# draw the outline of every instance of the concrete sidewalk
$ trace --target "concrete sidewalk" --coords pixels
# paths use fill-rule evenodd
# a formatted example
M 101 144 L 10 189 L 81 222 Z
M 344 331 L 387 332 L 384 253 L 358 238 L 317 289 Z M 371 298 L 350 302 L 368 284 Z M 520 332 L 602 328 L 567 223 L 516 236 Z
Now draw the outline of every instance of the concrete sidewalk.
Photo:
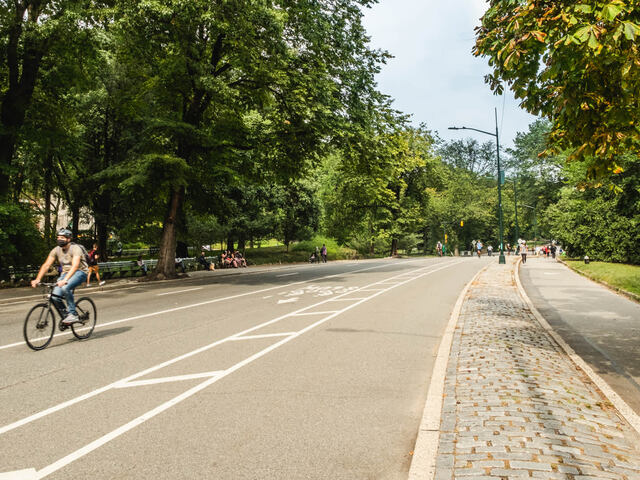
M 438 480 L 461 478 L 487 479 L 506 478 L 579 479 L 609 479 L 640 480 L 640 435 L 585 373 L 566 353 L 538 320 L 521 294 L 515 278 L 517 262 L 512 256 L 505 265 L 492 264 L 478 276 L 466 293 L 457 322 L 448 359 L 439 437 L 434 476 Z
M 636 413 L 640 416 L 640 304 L 633 301 L 575 272 L 560 262 L 549 259 L 534 259 L 520 268 L 520 280 L 534 306 L 551 326 L 592 369 L 597 372 Z

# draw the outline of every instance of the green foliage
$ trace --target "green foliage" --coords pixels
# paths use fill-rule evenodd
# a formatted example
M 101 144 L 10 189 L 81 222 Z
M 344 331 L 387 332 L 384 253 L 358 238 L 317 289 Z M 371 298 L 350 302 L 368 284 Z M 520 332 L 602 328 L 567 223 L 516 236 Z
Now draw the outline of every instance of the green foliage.
M 631 0 L 608 0 L 577 4 L 573 2 L 542 2 L 527 0 L 521 2 L 493 0 L 482 19 L 482 25 L 476 29 L 477 38 L 475 54 L 487 57 L 494 72 L 485 78 L 495 92 L 501 93 L 505 81 L 527 111 L 551 119 L 550 152 L 569 151 L 571 159 L 595 158 L 595 162 L 590 165 L 589 174 L 599 176 L 619 172 L 619 157 L 627 153 L 638 154 L 640 150 L 640 131 L 637 127 L 640 101 L 640 67 L 638 45 L 640 30 L 640 10 L 636 2 Z
M 8 266 L 20 267 L 29 264 L 35 265 L 40 263 L 44 257 L 48 253 L 40 232 L 38 231 L 34 214 L 26 205 L 0 203 L 0 278 L 8 278 Z
M 590 192 L 586 194 L 569 187 L 562 190 L 562 195 L 558 203 L 550 206 L 546 213 L 549 229 L 553 238 L 558 239 L 571 257 L 581 257 L 586 255 L 595 260 L 640 264 L 640 257 L 638 247 L 640 240 L 640 214 L 629 216 L 621 215 L 617 210 L 617 199 L 609 193 L 601 192 Z
M 321 248 L 323 244 L 327 247 L 327 256 L 329 260 L 345 259 L 352 258 L 355 253 L 352 249 L 346 247 L 339 244 L 335 239 L 320 235 L 316 235 L 308 240 L 294 243 L 290 250 L 293 252 L 304 252 L 308 257 L 314 252 L 316 247 Z

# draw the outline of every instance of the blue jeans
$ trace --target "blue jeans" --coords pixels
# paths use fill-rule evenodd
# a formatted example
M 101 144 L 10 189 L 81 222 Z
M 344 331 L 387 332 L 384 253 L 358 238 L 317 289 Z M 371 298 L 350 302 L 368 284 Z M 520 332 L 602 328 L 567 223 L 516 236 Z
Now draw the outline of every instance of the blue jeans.
M 52 299 L 60 311 L 64 311 L 64 305 L 60 297 L 63 297 L 67 302 L 67 313 L 76 315 L 76 311 L 75 302 L 73 294 L 74 289 L 79 285 L 86 282 L 87 276 L 85 272 L 77 270 L 73 275 L 69 281 L 65 286 L 61 287 L 58 286 L 54 287 L 52 294 L 57 296 L 53 296 Z M 64 279 L 67 273 L 63 273 L 57 281 Z

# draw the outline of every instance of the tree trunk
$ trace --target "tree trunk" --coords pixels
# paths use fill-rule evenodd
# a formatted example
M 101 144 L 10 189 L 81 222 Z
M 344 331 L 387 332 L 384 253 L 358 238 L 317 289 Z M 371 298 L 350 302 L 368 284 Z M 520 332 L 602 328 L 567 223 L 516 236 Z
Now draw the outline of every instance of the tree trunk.
M 185 191 L 183 186 L 173 190 L 168 205 L 167 211 L 163 225 L 163 230 L 158 253 L 158 262 L 154 274 L 156 279 L 169 278 L 173 278 L 177 277 L 175 265 L 175 256 L 177 237 L 177 224 L 181 211 L 184 199 Z
M 15 135 L 8 133 L 10 134 L 0 134 L 0 199 L 7 198 L 9 197 L 10 184 L 9 181 L 9 172 L 15 148 L 15 144 L 16 140 Z
M 424 243 L 423 248 L 423 253 L 426 255 L 428 252 L 428 238 L 429 240 L 428 230 L 429 229 L 425 228 L 423 238 Z
M 9 176 L 13 157 L 15 153 L 19 130 L 24 125 L 26 111 L 30 104 L 44 50 L 42 40 L 35 35 L 20 42 L 23 32 L 23 20 L 28 6 L 26 1 L 17 6 L 13 22 L 9 25 L 7 42 L 5 47 L 8 84 L 8 88 L 1 97 L 0 114 L 0 121 L 2 128 L 0 135 L 0 199 L 9 198 L 10 183 Z M 28 13 L 29 21 L 37 22 L 41 6 L 31 4 Z
M 233 252 L 234 248 L 234 241 L 233 237 L 229 234 L 227 237 L 227 250 Z
M 106 223 L 96 218 L 97 241 L 98 245 L 98 250 L 100 257 L 100 261 L 104 262 L 108 261 L 108 250 L 107 246 L 108 238 L 108 229 Z
M 44 236 L 47 247 L 51 247 L 53 238 L 51 223 L 51 201 L 52 191 L 51 156 L 48 155 L 45 161 L 44 182 L 44 189 L 43 193 L 44 201 Z
M 392 240 L 391 249 L 391 256 L 397 256 L 398 254 L 398 242 L 397 238 L 393 238 Z
M 244 253 L 246 246 L 246 240 L 244 234 L 241 233 L 238 240 L 238 244 L 237 249 L 242 252 Z
M 79 232 L 80 210 L 80 206 L 79 202 L 74 202 L 71 207 L 72 219 L 72 238 L 77 242 Z

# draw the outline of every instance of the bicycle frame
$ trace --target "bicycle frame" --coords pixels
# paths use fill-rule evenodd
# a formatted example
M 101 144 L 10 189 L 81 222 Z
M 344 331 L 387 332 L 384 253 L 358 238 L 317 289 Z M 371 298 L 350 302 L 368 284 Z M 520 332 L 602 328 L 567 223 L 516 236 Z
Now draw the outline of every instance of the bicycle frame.
M 57 286 L 57 283 L 45 283 L 41 283 L 46 289 L 43 295 L 47 300 L 47 304 L 49 305 L 50 309 L 58 314 L 59 318 L 58 327 L 60 331 L 66 330 L 70 326 L 62 324 L 62 320 L 66 317 L 66 309 L 67 305 L 66 301 L 64 297 L 53 293 L 54 288 Z M 60 306 L 54 301 L 54 297 L 60 299 L 62 303 L 62 306 Z

